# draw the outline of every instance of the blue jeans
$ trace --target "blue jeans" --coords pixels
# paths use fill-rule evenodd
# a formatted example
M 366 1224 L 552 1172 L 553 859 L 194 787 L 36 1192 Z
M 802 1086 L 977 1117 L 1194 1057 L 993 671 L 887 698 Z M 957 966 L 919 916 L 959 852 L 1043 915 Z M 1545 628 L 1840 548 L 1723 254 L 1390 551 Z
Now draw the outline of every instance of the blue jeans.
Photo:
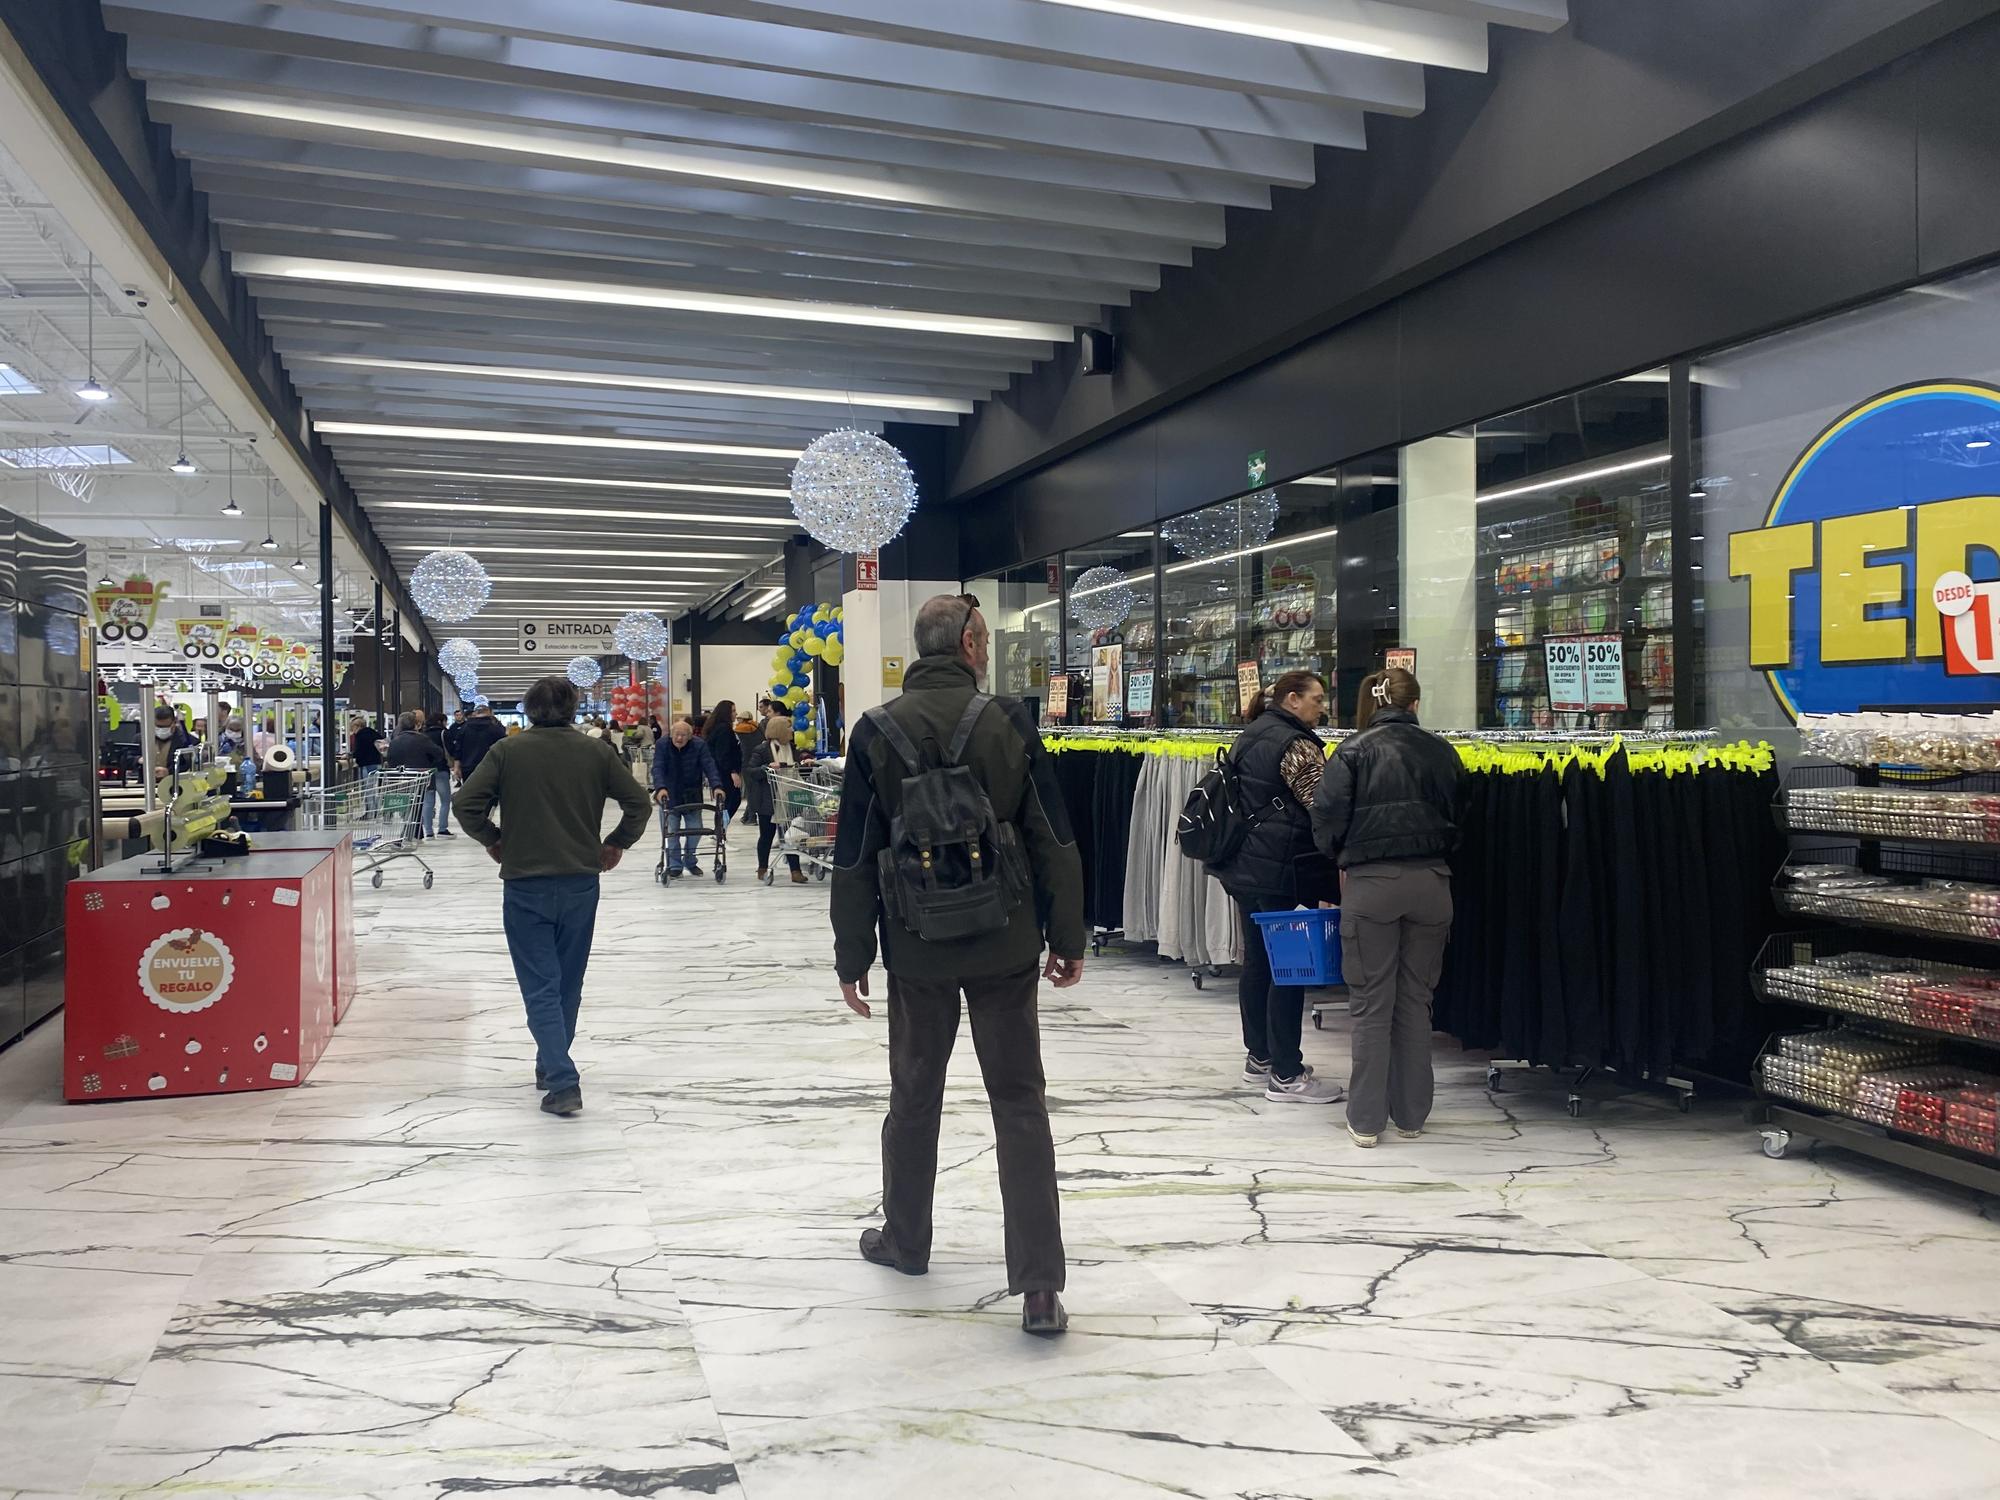
M 420 831 L 442 834 L 448 831 L 452 793 L 450 773 L 446 770 L 434 770 L 429 787 L 425 790 L 419 825 Z
M 667 867 L 671 872 L 695 867 L 697 836 L 708 831 L 710 815 L 706 808 L 671 809 L 663 807 L 660 811 L 662 830 L 667 838 Z
M 597 874 L 513 878 L 504 882 L 503 925 L 525 1008 L 528 1026 L 537 1046 L 537 1066 L 545 1087 L 552 1092 L 579 1086 L 580 1078 L 569 1052 L 575 1035 L 585 973 L 591 949 L 600 890 Z
M 379 804 L 379 783 L 382 767 L 378 764 L 357 767 L 357 777 L 363 800 L 364 807 L 371 817 L 375 815 Z

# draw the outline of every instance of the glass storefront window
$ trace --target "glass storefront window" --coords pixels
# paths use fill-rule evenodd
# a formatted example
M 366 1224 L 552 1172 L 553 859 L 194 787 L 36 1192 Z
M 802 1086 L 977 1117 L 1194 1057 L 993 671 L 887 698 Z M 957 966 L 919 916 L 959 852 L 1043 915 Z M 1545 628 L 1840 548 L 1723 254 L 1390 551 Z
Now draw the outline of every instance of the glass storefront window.
M 1797 750 L 1792 721 L 1799 712 L 1991 711 L 2000 706 L 2000 663 L 1992 649 L 2000 622 L 2000 268 L 1988 268 L 1884 298 L 1876 303 L 1700 359 L 1693 367 L 1692 566 L 1701 616 L 1700 722 L 1770 739 L 1783 753 Z M 1935 589 L 1944 573 L 1962 573 L 1975 602 L 1946 619 Z
M 1051 675 L 1060 669 L 1057 611 L 1060 604 L 1060 573 L 1057 563 L 1031 563 L 998 575 L 969 581 L 965 589 L 977 597 L 991 633 L 989 685 L 993 692 L 1023 699 L 1039 723 L 1043 718 Z
M 1151 529 L 1121 535 L 1096 546 L 1068 551 L 1063 558 L 1066 592 L 1062 665 L 1070 677 L 1070 723 L 1127 723 L 1127 686 L 1133 674 L 1139 674 L 1140 700 L 1150 705 L 1146 713 L 1133 713 L 1131 723 L 1149 723 L 1156 652 L 1155 627 L 1155 540 Z
M 1222 726 L 1240 722 L 1243 703 L 1256 687 L 1298 667 L 1316 671 L 1332 685 L 1339 648 L 1339 476 L 1329 474 L 1246 495 L 1164 523 L 1161 529 L 1161 589 L 1165 625 L 1163 722 L 1179 726 Z
M 1477 424 L 1468 458 L 1473 465 L 1476 538 L 1477 726 L 1552 730 L 1672 728 L 1674 691 L 1673 548 L 1668 445 L 1668 372 L 1659 369 Z

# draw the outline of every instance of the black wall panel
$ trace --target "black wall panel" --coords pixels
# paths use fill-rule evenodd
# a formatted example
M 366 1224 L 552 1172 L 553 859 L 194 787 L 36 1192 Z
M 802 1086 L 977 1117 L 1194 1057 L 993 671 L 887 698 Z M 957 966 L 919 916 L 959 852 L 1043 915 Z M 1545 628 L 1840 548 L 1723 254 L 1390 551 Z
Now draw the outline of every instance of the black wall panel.
M 1751 338 L 2000 251 L 2000 213 L 1981 184 L 2000 180 L 2000 97 L 1989 81 L 2000 67 L 2000 21 L 1989 21 L 1722 143 L 1407 291 L 1384 305 L 978 498 L 965 530 L 965 576 L 992 572 L 1143 523 L 1146 494 L 1162 518 L 1241 492 L 1247 453 L 1266 450 L 1273 480 L 1289 479 L 1677 357 Z

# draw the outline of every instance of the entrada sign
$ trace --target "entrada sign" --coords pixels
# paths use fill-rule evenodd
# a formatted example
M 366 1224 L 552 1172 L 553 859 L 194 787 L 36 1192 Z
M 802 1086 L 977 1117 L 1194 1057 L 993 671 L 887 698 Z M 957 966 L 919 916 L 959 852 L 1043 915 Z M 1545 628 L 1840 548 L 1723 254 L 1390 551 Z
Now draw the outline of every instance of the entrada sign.
M 1763 527 L 1730 536 L 1729 575 L 1749 582 L 1749 666 L 1763 671 L 1788 715 L 1879 708 L 1943 707 L 2000 702 L 2000 684 L 1988 675 L 1949 670 L 1935 587 L 1946 574 L 1962 574 L 1975 584 L 2000 580 L 2000 388 L 1968 380 L 1903 386 L 1865 401 L 1832 424 L 1800 455 L 1777 490 Z

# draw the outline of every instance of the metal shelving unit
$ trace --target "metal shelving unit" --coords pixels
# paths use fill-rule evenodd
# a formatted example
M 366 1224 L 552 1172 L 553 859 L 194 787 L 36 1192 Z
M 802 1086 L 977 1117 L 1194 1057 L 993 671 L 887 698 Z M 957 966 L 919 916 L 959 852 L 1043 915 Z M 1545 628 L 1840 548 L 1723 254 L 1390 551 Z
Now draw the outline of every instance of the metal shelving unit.
M 1755 989 L 1769 1002 L 1813 1008 L 1837 1022 L 1850 1021 L 1887 1042 L 1935 1047 L 1942 1067 L 2000 1074 L 2000 1035 L 1971 1034 L 1933 1023 L 1939 1014 L 1891 985 L 1871 985 L 1857 967 L 1853 980 L 1834 973 L 1795 985 L 1774 976 L 1844 955 L 1873 955 L 1944 982 L 1970 974 L 2000 976 L 2000 932 L 1984 914 L 1906 905 L 1862 891 L 1813 899 L 1781 885 L 1776 894 L 1780 908 L 1825 925 L 1817 930 L 1779 933 L 1767 942 L 1752 978 Z M 1925 812 L 2000 794 L 2000 774 L 1920 775 L 1878 768 L 1818 765 L 1795 768 L 1773 810 L 1781 826 L 1805 841 L 1787 864 L 1847 864 L 1862 874 L 2000 885 L 2000 827 L 1991 839 L 1968 838 L 1961 823 L 1944 836 Z M 2000 1197 L 2000 1154 L 1988 1156 L 1927 1135 L 1880 1124 L 1766 1088 L 1764 1059 L 1759 1058 L 1757 1111 L 1766 1155 L 1783 1157 L 1795 1136 L 1803 1136 Z M 1895 805 L 1901 796 L 1912 799 L 1907 811 Z M 1929 1099 L 1930 1088 L 1912 1088 Z

